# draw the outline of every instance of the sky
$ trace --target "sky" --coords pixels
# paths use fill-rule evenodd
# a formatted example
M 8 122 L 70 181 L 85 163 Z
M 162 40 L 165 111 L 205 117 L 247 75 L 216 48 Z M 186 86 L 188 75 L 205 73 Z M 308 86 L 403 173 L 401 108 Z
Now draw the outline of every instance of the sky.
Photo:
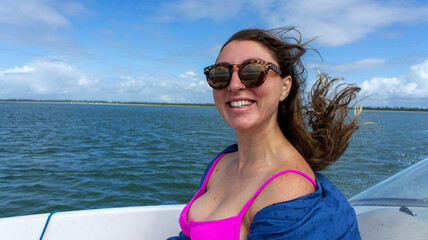
M 208 0 L 145 1 L 129 0 L 114 1 L 106 0 L 57 1 L 53 0 L 0 0 L 0 99 L 79 100 L 158 102 L 175 103 L 213 103 L 212 92 L 203 74 L 203 68 L 214 63 L 221 47 L 233 33 L 246 28 L 258 28 L 267 29 L 290 26 L 296 27 L 301 33 L 304 42 L 316 38 L 310 46 L 318 50 L 322 57 L 313 52 L 308 52 L 303 60 L 308 72 L 308 89 L 316 77 L 317 71 L 325 72 L 332 77 L 344 77 L 346 82 L 359 86 L 362 106 L 381 107 L 409 107 L 428 108 L 428 1 L 366 0 Z

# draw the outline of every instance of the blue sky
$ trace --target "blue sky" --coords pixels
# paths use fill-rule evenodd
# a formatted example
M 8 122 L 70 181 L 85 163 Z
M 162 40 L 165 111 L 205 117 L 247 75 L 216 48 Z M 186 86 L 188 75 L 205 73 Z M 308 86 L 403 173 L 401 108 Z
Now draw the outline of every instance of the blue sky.
M 262 28 L 267 29 L 284 26 L 295 26 L 300 30 L 305 41 L 318 37 L 311 45 L 321 53 L 323 60 L 312 52 L 303 59 L 308 71 L 308 84 L 314 81 L 317 68 L 334 77 L 344 77 L 347 82 L 356 84 L 362 88 L 363 106 L 399 106 L 428 108 L 428 1 L 320 0 L 264 0 L 233 0 L 121 1 L 108 1 L 0 0 L 0 99 L 25 98 L 46 100 L 55 99 L 192 103 L 212 103 L 212 93 L 203 75 L 203 68 L 214 63 L 221 46 L 233 33 L 245 28 Z

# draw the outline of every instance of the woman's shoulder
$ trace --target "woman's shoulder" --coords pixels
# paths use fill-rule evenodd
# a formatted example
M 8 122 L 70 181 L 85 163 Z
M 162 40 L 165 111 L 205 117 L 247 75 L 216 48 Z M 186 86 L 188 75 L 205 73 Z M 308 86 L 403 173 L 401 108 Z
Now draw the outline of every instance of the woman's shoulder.
M 285 207 L 289 209 L 297 208 L 300 209 L 308 208 L 312 208 L 316 206 L 321 206 L 325 205 L 329 208 L 324 207 L 318 210 L 334 210 L 335 214 L 339 211 L 347 211 L 354 212 L 353 208 L 349 203 L 346 198 L 336 186 L 325 176 L 320 173 L 315 172 L 317 186 L 316 190 L 304 195 L 295 198 L 290 200 L 282 201 L 269 205 L 263 209 L 259 211 L 267 210 L 267 212 L 275 211 L 275 208 Z M 300 178 L 300 181 L 295 181 L 297 182 L 292 185 L 296 186 L 300 184 L 312 184 L 306 178 L 306 181 L 302 181 L 303 176 L 299 176 L 298 174 L 291 175 L 291 173 L 288 177 L 288 179 L 296 178 L 295 179 Z M 278 185 L 274 183 L 272 186 Z M 281 180 L 276 183 L 281 183 Z
M 313 239 L 319 237 L 322 239 L 336 239 L 346 235 L 343 239 L 360 239 L 355 212 L 343 195 L 331 181 L 320 173 L 315 173 L 318 187 L 316 191 L 292 200 L 275 203 L 267 206 L 257 212 L 251 225 L 251 231 L 252 239 L 260 239 L 257 237 L 275 239 L 271 234 L 277 235 L 279 239 L 287 238 L 294 239 Z
M 314 172 L 301 155 L 296 152 L 298 151 L 287 151 L 280 156 L 282 156 L 281 160 L 276 162 L 277 164 L 271 167 L 266 178 L 267 179 L 261 192 L 254 203 L 255 207 L 251 210 L 253 214 L 264 207 L 275 203 L 289 201 L 311 193 L 316 190 L 316 184 L 314 180 L 316 177 Z
M 261 209 L 267 206 L 277 203 L 290 201 L 312 193 L 316 191 L 316 187 L 313 182 L 313 174 L 312 172 L 307 174 L 301 171 L 296 170 L 286 170 L 280 171 L 269 178 L 264 187 L 259 194 L 252 205 L 250 209 L 253 216 Z M 312 178 L 308 175 L 312 175 Z

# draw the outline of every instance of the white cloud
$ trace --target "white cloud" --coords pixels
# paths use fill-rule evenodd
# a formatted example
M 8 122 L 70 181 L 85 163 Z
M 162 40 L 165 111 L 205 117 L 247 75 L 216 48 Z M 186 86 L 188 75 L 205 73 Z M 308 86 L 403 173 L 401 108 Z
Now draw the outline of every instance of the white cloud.
M 410 2 L 404 4 L 400 1 L 350 0 L 272 0 L 260 1 L 256 0 L 246 1 L 240 0 L 236 1 L 186 0 L 181 0 L 163 5 L 163 16 L 167 14 L 170 21 L 180 19 L 193 20 L 205 18 L 228 21 L 235 17 L 243 17 L 251 19 L 248 24 L 253 24 L 258 21 L 258 25 L 267 25 L 271 28 L 286 26 L 297 26 L 306 38 L 319 37 L 317 43 L 327 46 L 339 46 L 358 41 L 382 28 L 401 23 L 428 21 L 428 4 L 424 3 Z
M 0 71 L 1 80 L 0 87 L 2 89 L 0 97 L 3 98 L 9 98 L 33 96 L 68 96 L 79 95 L 84 92 L 88 93 L 95 90 L 99 80 L 96 78 L 84 74 L 76 68 L 62 61 L 36 61 L 20 67 L 16 67 Z
M 71 27 L 72 23 L 71 17 L 74 17 L 91 13 L 80 2 L 66 1 L 38 0 L 15 0 L 11 1 L 5 0 L 0 0 L 0 42 L 15 45 L 35 46 L 50 49 L 61 50 L 74 53 L 85 50 L 85 49 L 72 39 L 72 31 L 62 31 Z
M 50 99 L 102 100 L 120 101 L 171 102 L 196 103 L 207 103 L 212 101 L 211 89 L 206 82 L 204 75 L 198 74 L 191 70 L 185 71 L 175 74 L 152 71 L 142 71 L 138 76 L 130 75 L 115 76 L 114 74 L 107 75 L 94 71 L 90 74 L 79 68 L 63 61 L 41 60 L 28 63 L 22 66 L 17 66 L 7 69 L 0 69 L 0 99 L 17 98 Z
M 197 76 L 195 75 L 197 74 L 192 71 L 186 71 L 184 74 L 180 74 L 179 77 L 182 78 L 187 78 Z
M 121 76 L 121 78 L 126 80 L 125 82 L 121 82 L 120 85 L 119 91 L 120 93 L 129 92 L 139 92 L 143 90 L 146 85 L 146 84 L 143 80 L 139 79 L 134 79 L 133 77 L 127 76 Z
M 377 99 L 378 98 L 388 98 L 395 94 L 397 94 L 402 88 L 405 84 L 404 79 L 400 79 L 395 77 L 391 78 L 385 78 L 375 77 L 370 80 L 366 80 L 361 84 L 362 92 L 368 95 L 375 95 Z
M 297 25 L 302 31 L 305 36 L 314 37 L 319 35 L 318 43 L 328 46 L 339 46 L 357 41 L 365 38 L 368 34 L 373 33 L 381 28 L 394 25 L 393 24 L 428 20 L 428 4 L 414 4 L 409 3 L 404 5 L 398 1 L 351 0 L 313 0 L 303 1 L 297 0 L 285 1 L 276 2 L 276 10 L 267 15 L 261 16 L 272 26 L 277 27 L 287 25 Z
M 386 60 L 383 58 L 366 58 L 368 59 L 363 59 L 351 62 L 342 63 L 336 64 L 318 63 L 314 64 L 310 64 L 309 63 L 308 68 L 319 68 L 323 71 L 330 72 L 334 72 L 338 74 L 340 74 L 352 71 L 363 69 L 377 68 L 384 67 L 386 64 Z
M 422 102 L 426 99 L 424 107 L 428 107 L 428 60 L 420 64 L 415 65 L 410 68 L 408 73 L 400 77 L 384 78 L 380 77 L 376 77 L 369 80 L 366 80 L 360 85 L 361 89 L 361 96 L 368 96 L 370 97 L 366 100 L 375 102 L 378 100 L 382 100 L 382 102 L 386 102 L 400 99 L 417 99 Z
M 156 99 L 160 102 L 164 102 L 168 103 L 172 102 L 172 98 L 169 96 L 165 94 L 162 94 Z
M 206 81 L 204 76 L 196 73 L 192 71 L 187 71 L 183 74 L 180 74 L 179 77 L 185 82 L 185 86 L 184 89 L 196 93 L 206 93 L 210 91 L 211 90 Z
M 50 1 L 32 0 L 15 0 L 13 1 L 0 1 L 0 23 L 5 23 L 7 24 L 20 26 L 37 25 L 39 24 L 53 26 L 62 26 L 70 24 L 65 16 L 58 11 L 55 7 Z
M 81 3 L 73 1 L 61 1 L 39 0 L 15 0 L 11 1 L 5 0 L 0 0 L 0 24 L 5 24 L 15 26 L 35 26 L 39 27 L 43 26 L 58 27 L 66 26 L 70 24 L 67 16 L 75 16 L 90 12 Z
M 117 98 L 126 101 L 170 102 L 191 103 L 203 103 L 212 102 L 211 98 L 210 89 L 203 76 L 192 71 L 186 71 L 178 75 L 152 72 L 145 73 L 144 77 L 126 76 L 122 76 L 117 90 L 118 94 Z
M 407 78 L 412 81 L 413 81 L 418 84 L 418 86 L 422 88 L 423 89 L 428 89 L 428 60 L 427 60 L 422 63 L 411 67 L 409 73 L 407 74 Z
M 22 66 L 24 67 L 15 67 L 11 69 L 1 70 L 0 71 L 0 75 L 8 74 L 13 73 L 24 73 L 31 72 L 35 71 L 35 68 L 27 66 L 27 65 Z
M 206 93 L 210 91 L 210 89 L 207 85 L 207 83 L 208 82 L 200 80 L 202 81 L 194 81 L 189 84 L 184 88 L 193 92 L 200 93 Z

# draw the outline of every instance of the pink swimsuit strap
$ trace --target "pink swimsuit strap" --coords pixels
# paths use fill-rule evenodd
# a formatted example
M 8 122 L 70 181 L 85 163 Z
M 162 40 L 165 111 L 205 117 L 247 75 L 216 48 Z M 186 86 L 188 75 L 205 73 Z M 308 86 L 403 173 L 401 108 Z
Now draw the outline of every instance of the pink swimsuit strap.
M 225 152 L 216 158 L 205 177 L 203 184 L 191 200 L 181 212 L 179 222 L 183 232 L 187 236 L 195 240 L 229 239 L 239 239 L 241 223 L 243 217 L 255 199 L 257 197 L 267 184 L 269 184 L 272 180 L 281 175 L 289 172 L 293 172 L 302 175 L 312 182 L 317 189 L 317 186 L 315 181 L 305 173 L 295 170 L 288 170 L 282 171 L 269 178 L 258 190 L 244 206 L 237 216 L 230 217 L 225 219 L 206 221 L 195 221 L 187 216 L 190 207 L 194 201 L 205 193 L 206 186 L 210 177 L 218 162 L 225 154 Z
M 317 187 L 317 183 L 308 175 L 300 171 L 292 169 L 288 169 L 290 170 L 285 170 L 277 173 L 271 177 L 264 183 L 262 185 L 258 190 L 246 204 L 240 212 L 238 216 L 241 220 L 255 199 L 265 187 L 268 184 L 277 177 L 284 174 L 292 172 L 292 173 L 296 173 L 303 176 L 312 182 L 316 189 Z
M 292 169 L 288 169 L 277 173 L 268 179 L 267 181 L 263 183 L 257 191 L 244 206 L 241 210 L 238 216 L 241 219 L 245 214 L 255 199 L 265 187 L 268 184 L 277 177 L 284 174 L 292 172 L 292 173 L 296 173 L 306 178 L 310 181 L 311 181 L 315 188 L 318 188 L 316 181 L 313 179 L 308 175 L 307 174 L 297 170 Z M 192 202 L 205 193 L 206 186 L 214 169 L 218 162 L 226 153 L 222 153 L 224 154 L 219 155 L 213 163 L 207 174 L 201 187 L 198 192 L 191 201 Z
M 201 189 L 204 189 L 205 190 L 207 184 L 213 171 L 215 168 L 215 167 L 220 159 L 225 155 L 227 154 L 225 153 L 220 154 L 217 158 L 216 158 L 206 175 L 203 183 L 201 187 Z

